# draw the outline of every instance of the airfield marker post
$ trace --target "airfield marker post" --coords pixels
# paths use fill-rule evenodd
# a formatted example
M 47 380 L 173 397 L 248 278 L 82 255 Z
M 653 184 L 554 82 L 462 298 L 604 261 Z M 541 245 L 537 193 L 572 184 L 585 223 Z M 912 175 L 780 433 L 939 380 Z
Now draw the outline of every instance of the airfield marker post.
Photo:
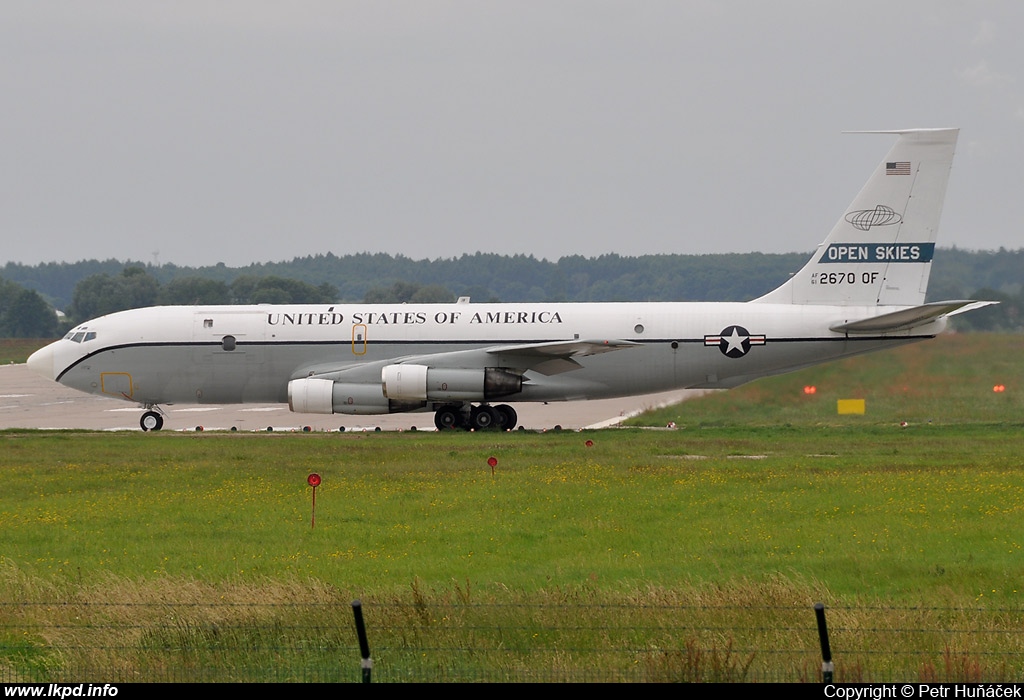
M 319 474 L 315 473 L 311 473 L 307 478 L 307 482 L 312 488 L 312 504 L 311 525 L 311 529 L 315 529 L 315 516 L 316 494 L 316 488 L 320 485 L 322 480 Z
M 832 659 L 825 616 L 824 603 L 816 603 L 814 606 L 818 629 L 819 639 L 822 655 L 822 679 L 824 684 L 833 684 L 833 679 L 834 666 Z
M 356 599 L 351 603 L 354 615 L 357 634 L 360 646 L 362 677 L 362 683 L 371 683 L 372 663 L 367 636 L 362 611 L 362 605 L 360 600 Z

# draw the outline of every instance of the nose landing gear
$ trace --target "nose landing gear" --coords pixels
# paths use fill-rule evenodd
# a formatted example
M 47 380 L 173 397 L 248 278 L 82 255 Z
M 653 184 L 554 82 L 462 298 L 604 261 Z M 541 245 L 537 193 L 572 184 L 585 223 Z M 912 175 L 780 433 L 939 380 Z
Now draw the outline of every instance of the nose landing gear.
M 161 414 L 152 410 L 148 410 L 140 417 L 140 427 L 144 432 L 153 431 L 158 431 L 162 428 L 164 420 Z

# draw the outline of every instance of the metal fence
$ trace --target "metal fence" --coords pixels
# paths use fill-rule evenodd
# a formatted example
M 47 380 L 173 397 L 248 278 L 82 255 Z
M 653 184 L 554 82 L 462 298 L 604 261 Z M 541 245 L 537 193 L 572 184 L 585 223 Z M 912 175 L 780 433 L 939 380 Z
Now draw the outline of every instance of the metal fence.
M 362 605 L 373 682 L 564 682 L 646 682 L 699 681 L 821 682 L 822 650 L 813 606 L 588 604 L 477 604 L 462 602 L 383 603 Z M 50 601 L 27 603 L 0 603 L 0 682 L 292 682 L 358 682 L 372 678 L 364 666 L 352 608 L 346 600 L 297 603 L 167 603 Z M 831 607 L 826 609 L 836 682 L 911 682 L 1016 681 L 1024 677 L 1024 633 L 1019 609 L 880 607 Z

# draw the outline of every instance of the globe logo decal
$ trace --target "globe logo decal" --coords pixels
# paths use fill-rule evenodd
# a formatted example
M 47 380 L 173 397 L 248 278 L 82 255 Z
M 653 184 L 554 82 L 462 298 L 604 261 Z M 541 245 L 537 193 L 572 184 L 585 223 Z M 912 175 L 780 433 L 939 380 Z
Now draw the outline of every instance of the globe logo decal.
M 902 217 L 891 208 L 887 206 L 879 204 L 874 209 L 853 211 L 846 214 L 845 220 L 859 230 L 863 231 L 867 231 L 874 226 L 886 226 L 898 224 L 902 221 Z

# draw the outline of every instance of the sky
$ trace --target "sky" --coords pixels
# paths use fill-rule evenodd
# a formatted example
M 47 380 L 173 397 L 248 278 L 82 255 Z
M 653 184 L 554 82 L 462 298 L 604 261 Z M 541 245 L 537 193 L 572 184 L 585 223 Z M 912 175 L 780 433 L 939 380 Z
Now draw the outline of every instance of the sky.
M 938 245 L 980 250 L 1024 248 L 1024 8 L 1019 0 L 704 1 L 520 0 L 293 1 L 5 0 L 0 9 L 0 262 L 39 263 L 111 258 L 194 266 L 291 260 L 296 256 L 374 252 L 434 259 L 475 253 L 524 254 L 551 260 L 570 255 L 811 251 L 826 235 L 896 138 L 888 135 L 849 135 L 848 130 L 961 127 Z

